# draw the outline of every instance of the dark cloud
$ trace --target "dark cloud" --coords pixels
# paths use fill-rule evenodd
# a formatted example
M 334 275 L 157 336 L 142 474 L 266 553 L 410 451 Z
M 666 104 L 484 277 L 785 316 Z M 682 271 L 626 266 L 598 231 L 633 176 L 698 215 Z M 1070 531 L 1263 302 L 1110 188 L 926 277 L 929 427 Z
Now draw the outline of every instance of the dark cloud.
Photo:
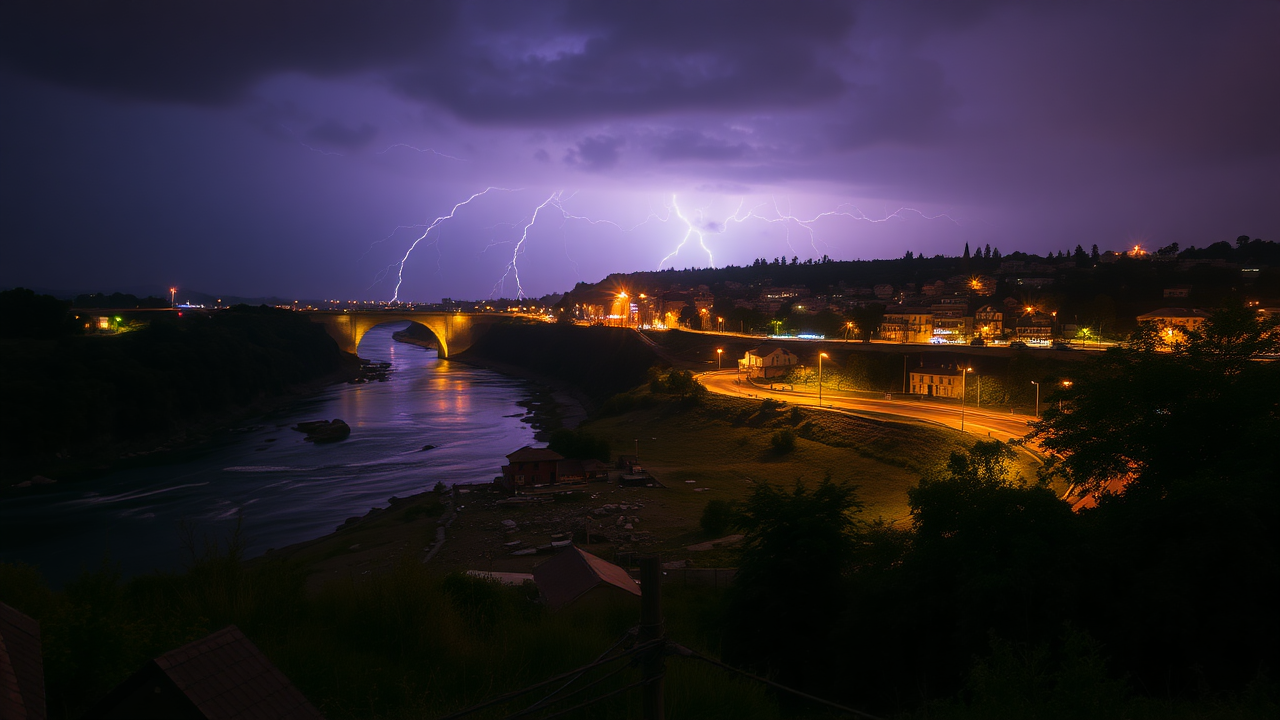
M 378 134 L 378 129 L 371 124 L 365 123 L 357 127 L 348 126 L 334 120 L 327 120 L 307 130 L 305 137 L 306 141 L 311 144 L 330 146 L 350 151 L 364 149 Z
M 405 0 L 371 0 L 357 3 L 344 0 L 219 0 L 215 2 L 152 0 L 11 0 L 0 6 L 0 64 L 27 74 L 64 85 L 118 96 L 200 104 L 220 104 L 240 99 L 255 82 L 270 74 L 289 71 L 325 76 L 396 66 L 452 31 L 454 3 Z
M 567 151 L 564 159 L 567 165 L 591 172 L 597 172 L 609 169 L 617 165 L 620 158 L 620 148 L 626 143 L 622 138 L 603 135 L 598 135 L 585 138 L 578 142 L 577 146 Z
M 654 2 L 604 3 L 569 1 L 554 13 L 545 3 L 537 6 L 560 22 L 553 28 L 545 28 L 542 47 L 525 47 L 514 53 L 505 32 L 507 20 L 490 22 L 491 12 L 474 19 L 473 31 L 459 38 L 451 53 L 455 62 L 435 64 L 398 75 L 397 86 L 409 96 L 440 103 L 471 122 L 535 124 L 654 114 L 685 110 L 806 106 L 838 95 L 846 87 L 834 61 L 854 19 L 848 2 L 810 2 L 800 11 L 793 5 L 763 0 L 697 2 L 662 0 Z
M 665 161 L 693 160 L 714 161 L 726 161 L 741 159 L 749 149 L 746 143 L 732 143 L 711 137 L 693 130 L 677 130 L 666 134 L 657 141 L 652 148 L 653 154 L 659 159 Z
M 546 163 L 550 162 L 550 154 L 544 149 L 540 148 L 534 152 L 533 157 L 536 160 L 541 163 Z

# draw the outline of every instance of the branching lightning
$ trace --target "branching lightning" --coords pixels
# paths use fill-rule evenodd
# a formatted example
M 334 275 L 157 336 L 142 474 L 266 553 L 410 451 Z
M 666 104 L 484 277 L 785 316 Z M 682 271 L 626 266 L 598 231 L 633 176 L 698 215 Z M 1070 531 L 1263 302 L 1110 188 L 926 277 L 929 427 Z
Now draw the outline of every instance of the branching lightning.
M 491 191 L 497 190 L 511 192 L 508 188 L 491 186 L 472 195 L 465 200 L 455 205 L 448 214 L 436 218 L 426 229 L 410 246 L 398 264 L 397 281 L 391 302 L 397 302 L 399 290 L 403 282 L 404 267 L 414 249 L 436 228 L 443 222 L 454 217 L 458 209 L 470 203 L 477 198 L 487 194 Z
M 658 270 L 662 269 L 695 238 L 702 251 L 706 253 L 710 267 L 715 267 L 714 255 L 707 243 L 708 234 L 723 235 L 731 224 L 741 224 L 752 220 L 783 225 L 788 246 L 794 251 L 790 237 L 793 226 L 807 231 L 814 253 L 820 252 L 817 243 L 827 244 L 818 237 L 815 225 L 825 218 L 842 217 L 866 223 L 882 223 L 912 215 L 928 220 L 945 219 L 958 225 L 959 221 L 945 213 L 930 215 L 914 208 L 902 207 L 881 217 L 871 217 L 852 204 L 844 203 L 831 210 L 806 218 L 795 215 L 790 209 L 783 211 L 776 197 L 748 208 L 746 198 L 740 198 L 736 210 L 722 220 L 708 219 L 706 207 L 687 214 L 674 193 L 664 206 L 665 214 L 651 213 L 637 225 L 626 227 L 611 220 L 603 220 L 571 212 L 564 205 L 575 197 L 562 191 L 552 193 L 536 206 L 523 224 L 499 223 L 521 228 L 518 239 L 508 240 L 491 239 L 480 252 L 485 253 L 498 246 L 512 244 L 511 255 L 490 294 L 491 298 L 505 289 L 508 278 L 515 281 L 517 300 L 526 298 L 519 263 L 533 228 L 549 208 L 559 213 L 562 227 L 570 220 L 584 222 L 590 225 L 606 225 L 628 234 L 653 221 L 665 224 L 674 218 L 683 223 L 685 231 L 676 247 L 659 261 Z M 390 302 L 398 302 L 406 264 L 415 249 L 424 242 L 436 246 L 438 264 L 441 223 L 454 218 L 462 207 L 493 191 L 515 192 L 509 188 L 490 186 L 453 206 L 448 214 L 439 216 L 429 224 L 398 226 L 386 237 L 372 244 L 370 248 L 394 237 L 397 232 L 409 228 L 426 228 L 409 246 L 401 259 L 388 265 L 373 282 L 379 282 L 394 269 L 398 279 Z M 564 250 L 566 257 L 576 268 L 577 264 L 569 255 L 566 238 Z M 434 154 L 450 157 L 432 150 Z

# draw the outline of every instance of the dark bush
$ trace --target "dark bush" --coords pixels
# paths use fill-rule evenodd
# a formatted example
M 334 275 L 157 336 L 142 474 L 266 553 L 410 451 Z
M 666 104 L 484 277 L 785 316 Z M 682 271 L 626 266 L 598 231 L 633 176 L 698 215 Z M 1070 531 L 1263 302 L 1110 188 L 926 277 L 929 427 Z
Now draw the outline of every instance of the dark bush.
M 718 499 L 714 499 L 707 502 L 700 520 L 700 527 L 707 533 L 714 536 L 721 536 L 727 533 L 732 527 L 735 521 L 736 512 L 733 504 L 728 501 Z
M 791 453 L 796 449 L 796 434 L 790 429 L 783 429 L 774 433 L 770 439 L 770 445 L 774 452 L 780 455 Z

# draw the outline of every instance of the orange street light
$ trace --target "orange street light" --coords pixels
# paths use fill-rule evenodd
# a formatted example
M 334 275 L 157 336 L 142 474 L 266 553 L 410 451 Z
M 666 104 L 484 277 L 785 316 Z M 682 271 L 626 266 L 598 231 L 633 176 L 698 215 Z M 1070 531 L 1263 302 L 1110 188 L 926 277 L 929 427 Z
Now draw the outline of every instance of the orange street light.
M 820 352 L 819 356 L 818 389 L 818 405 L 822 406 L 822 360 L 828 357 L 828 354 L 824 352 Z
M 960 431 L 963 432 L 965 423 L 965 403 L 967 391 L 967 374 L 974 371 L 972 367 L 966 367 L 962 374 L 962 409 L 961 416 Z
M 718 370 L 722 369 L 722 365 L 721 360 L 722 362 L 723 348 L 716 348 L 717 358 L 717 368 Z

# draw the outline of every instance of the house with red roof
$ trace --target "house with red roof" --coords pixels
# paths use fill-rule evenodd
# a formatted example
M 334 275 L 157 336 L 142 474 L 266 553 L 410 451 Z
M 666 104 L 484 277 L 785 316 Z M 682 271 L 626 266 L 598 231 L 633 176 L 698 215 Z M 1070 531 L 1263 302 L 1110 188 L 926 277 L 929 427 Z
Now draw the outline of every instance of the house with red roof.
M 38 622 L 4 603 L 0 603 L 0 720 L 43 720 L 46 716 L 46 705 L 40 631 Z
M 87 718 L 115 719 L 138 718 L 167 718 L 201 720 L 323 720 L 323 716 L 259 650 L 239 629 L 233 625 L 156 658 L 116 688 L 87 714 Z

